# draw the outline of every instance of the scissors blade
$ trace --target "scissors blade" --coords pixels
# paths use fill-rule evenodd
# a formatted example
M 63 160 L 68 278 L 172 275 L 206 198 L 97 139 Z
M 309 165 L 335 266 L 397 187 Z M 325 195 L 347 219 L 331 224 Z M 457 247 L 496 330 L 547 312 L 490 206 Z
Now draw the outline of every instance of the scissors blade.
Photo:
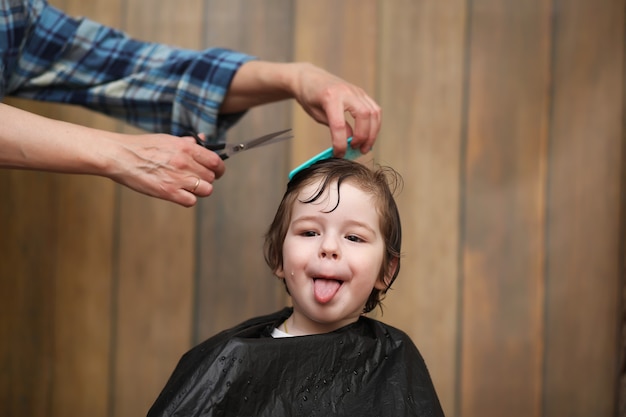
M 222 152 L 220 152 L 222 159 L 226 159 L 234 154 L 257 147 L 266 145 L 293 138 L 293 135 L 287 133 L 291 132 L 290 128 L 261 136 L 245 142 L 231 144 L 227 144 Z

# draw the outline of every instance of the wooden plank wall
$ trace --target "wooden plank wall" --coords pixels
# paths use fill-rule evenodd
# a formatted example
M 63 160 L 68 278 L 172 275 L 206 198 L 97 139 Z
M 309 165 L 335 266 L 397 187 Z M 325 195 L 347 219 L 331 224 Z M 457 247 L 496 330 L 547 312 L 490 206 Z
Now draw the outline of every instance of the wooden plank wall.
M 384 125 L 373 153 L 364 162 L 391 165 L 403 175 L 405 186 L 398 196 L 404 227 L 402 272 L 379 318 L 407 331 L 425 356 L 447 416 L 593 417 L 618 415 L 623 310 L 626 172 L 625 119 L 625 0 L 520 1 L 506 0 L 343 0 L 183 0 L 114 0 L 106 2 L 55 0 L 51 3 L 73 15 L 83 15 L 125 30 L 136 37 L 195 49 L 216 45 L 233 48 L 275 61 L 311 61 L 363 87 L 382 104 Z M 288 302 L 282 286 L 273 279 L 261 256 L 262 238 L 283 192 L 287 170 L 328 145 L 328 133 L 293 103 L 280 103 L 250 111 L 229 137 L 249 137 L 291 125 L 297 139 L 227 161 L 227 175 L 216 184 L 215 194 L 191 210 L 140 195 L 101 178 L 6 170 L 0 172 L 0 416 L 127 416 L 144 415 L 182 353 L 195 343 L 246 318 L 276 310 Z M 8 100 L 12 104 L 54 117 L 108 129 L 139 132 L 112 120 L 72 107 Z

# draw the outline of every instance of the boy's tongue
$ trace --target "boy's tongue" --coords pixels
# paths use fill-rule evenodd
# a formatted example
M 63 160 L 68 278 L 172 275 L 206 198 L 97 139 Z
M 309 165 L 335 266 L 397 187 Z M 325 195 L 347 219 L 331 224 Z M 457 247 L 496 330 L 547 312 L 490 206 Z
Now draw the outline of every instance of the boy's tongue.
M 314 294 L 317 302 L 324 304 L 330 301 L 335 295 L 339 289 L 341 285 L 340 281 L 329 279 L 314 279 Z

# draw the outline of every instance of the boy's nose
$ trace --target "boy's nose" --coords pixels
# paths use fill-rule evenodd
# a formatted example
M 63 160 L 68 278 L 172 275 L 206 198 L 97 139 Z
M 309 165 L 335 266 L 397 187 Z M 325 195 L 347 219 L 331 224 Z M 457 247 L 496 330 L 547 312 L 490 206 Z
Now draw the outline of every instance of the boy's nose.
M 320 258 L 326 258 L 334 260 L 339 259 L 340 253 L 339 246 L 336 238 L 329 236 L 325 236 L 320 246 Z

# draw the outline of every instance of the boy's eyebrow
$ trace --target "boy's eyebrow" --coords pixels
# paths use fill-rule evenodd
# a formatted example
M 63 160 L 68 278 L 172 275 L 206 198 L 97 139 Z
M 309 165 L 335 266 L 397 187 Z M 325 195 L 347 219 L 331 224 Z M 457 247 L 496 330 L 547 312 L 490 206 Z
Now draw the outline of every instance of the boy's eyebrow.
M 349 225 L 351 225 L 364 228 L 371 232 L 372 234 L 377 235 L 376 230 L 367 223 L 356 220 L 351 219 L 346 222 Z M 298 217 L 292 219 L 291 224 L 295 224 L 299 222 L 316 221 L 320 218 L 324 218 L 320 215 L 305 215 Z
M 351 221 L 347 223 L 354 225 L 358 227 L 361 227 L 367 230 L 374 235 L 377 235 L 376 230 L 367 223 L 354 220 Z
M 318 218 L 318 216 L 312 215 L 304 215 L 306 216 L 301 216 L 293 218 L 292 218 L 291 222 L 292 224 L 300 222 L 309 221 L 316 221 Z

